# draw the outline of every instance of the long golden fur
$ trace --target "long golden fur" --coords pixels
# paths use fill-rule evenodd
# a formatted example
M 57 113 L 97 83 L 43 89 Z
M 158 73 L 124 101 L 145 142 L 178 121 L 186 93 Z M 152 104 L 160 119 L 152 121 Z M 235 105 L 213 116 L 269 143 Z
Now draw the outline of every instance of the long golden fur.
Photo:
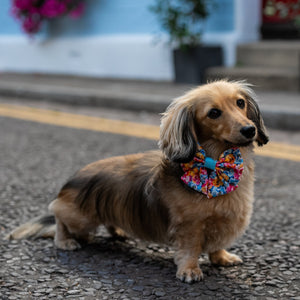
M 202 273 L 197 259 L 202 252 L 207 252 L 212 263 L 228 266 L 240 263 L 241 259 L 237 256 L 229 253 L 224 249 L 232 244 L 235 239 L 243 233 L 249 222 L 252 211 L 254 177 L 253 144 L 254 140 L 260 145 L 266 144 L 268 139 L 260 112 L 256 103 L 254 94 L 247 84 L 240 82 L 217 81 L 194 89 L 172 102 L 162 117 L 159 146 L 161 150 L 111 158 L 98 161 L 86 166 L 72 177 L 63 187 L 54 201 L 49 206 L 56 219 L 55 243 L 58 248 L 72 250 L 80 248 L 78 239 L 87 238 L 102 223 L 113 233 L 124 234 L 155 242 L 172 244 L 176 248 L 175 261 L 177 265 L 177 277 L 186 282 L 202 280 Z M 183 172 L 179 163 L 191 161 L 196 151 L 198 141 L 209 156 L 216 160 L 222 152 L 233 146 L 239 146 L 244 160 L 244 171 L 238 188 L 229 194 L 210 199 L 204 195 L 188 188 L 180 179 Z M 26 236 L 43 236 L 33 227 L 39 222 L 32 222 L 12 232 L 10 238 L 20 238 Z M 50 236 L 49 231 L 44 230 L 45 235 Z

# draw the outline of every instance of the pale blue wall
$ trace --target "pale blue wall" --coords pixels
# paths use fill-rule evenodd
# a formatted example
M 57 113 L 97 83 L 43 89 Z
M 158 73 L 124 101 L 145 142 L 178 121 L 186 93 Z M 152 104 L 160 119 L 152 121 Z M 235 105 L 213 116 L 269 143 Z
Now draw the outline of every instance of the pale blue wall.
M 143 34 L 152 33 L 160 30 L 159 26 L 156 20 L 156 16 L 152 14 L 149 10 L 152 0 L 89 0 L 88 3 L 85 15 L 80 20 L 70 20 L 69 18 L 59 21 L 54 24 L 52 33 L 59 35 L 76 36 L 79 34 L 83 36 L 100 35 L 131 34 Z
M 9 0 L 0 0 L 0 35 L 6 34 L 9 35 L 14 35 L 23 33 L 21 32 L 19 24 L 14 20 L 10 13 L 10 5 L 11 1 Z
M 149 7 L 155 0 L 87 0 L 86 12 L 82 18 L 75 20 L 68 18 L 53 22 L 49 27 L 51 36 L 69 37 L 78 36 L 111 35 L 122 34 L 156 34 L 161 31 L 155 15 L 149 11 Z M 205 25 L 205 32 L 217 32 L 219 33 L 232 31 L 234 28 L 234 0 L 218 0 L 216 5 L 211 15 Z M 0 35 L 18 35 L 23 34 L 18 23 L 11 16 L 9 12 L 11 0 L 0 0 Z
M 234 4 L 234 0 L 216 0 L 215 3 L 216 3 L 215 8 L 211 15 L 209 17 L 206 23 L 206 28 L 205 28 L 207 32 L 229 32 L 234 30 L 235 23 L 234 22 L 235 8 Z

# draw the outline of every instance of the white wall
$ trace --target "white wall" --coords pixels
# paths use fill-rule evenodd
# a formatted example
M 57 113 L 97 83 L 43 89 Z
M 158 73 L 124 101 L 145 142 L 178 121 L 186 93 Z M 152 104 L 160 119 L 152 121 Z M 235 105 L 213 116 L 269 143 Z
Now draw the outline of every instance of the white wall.
M 155 43 L 153 36 L 145 35 L 114 35 L 110 36 L 56 39 L 43 41 L 33 41 L 29 42 L 27 38 L 19 36 L 14 37 L 10 36 L 4 36 L 0 37 L 0 71 L 9 71 L 46 73 L 56 73 L 81 75 L 107 77 L 111 77 L 158 80 L 173 80 L 173 74 L 172 59 L 170 50 L 166 43 Z

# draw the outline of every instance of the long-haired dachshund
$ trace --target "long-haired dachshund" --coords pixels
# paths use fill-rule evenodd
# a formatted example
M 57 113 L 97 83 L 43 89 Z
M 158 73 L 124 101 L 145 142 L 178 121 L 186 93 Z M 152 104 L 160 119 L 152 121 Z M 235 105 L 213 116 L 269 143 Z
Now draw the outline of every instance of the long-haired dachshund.
M 161 120 L 159 147 L 162 151 L 154 151 L 105 159 L 89 164 L 75 174 L 62 188 L 57 198 L 48 206 L 55 217 L 56 225 L 53 216 L 40 217 L 14 230 L 9 236 L 13 239 L 48 236 L 54 237 L 57 248 L 68 250 L 74 250 L 80 248 L 78 240 L 85 239 L 94 232 L 99 225 L 105 225 L 112 234 L 124 234 L 149 241 L 171 244 L 176 248 L 175 260 L 178 278 L 188 283 L 201 280 L 203 276 L 198 261 L 200 253 L 207 252 L 212 263 L 227 266 L 243 262 L 239 257 L 226 251 L 233 241 L 243 233 L 249 222 L 252 211 L 254 180 L 253 144 L 255 140 L 259 146 L 267 143 L 268 139 L 262 118 L 255 100 L 255 95 L 245 82 L 230 82 L 223 80 L 214 82 L 195 88 L 171 103 Z

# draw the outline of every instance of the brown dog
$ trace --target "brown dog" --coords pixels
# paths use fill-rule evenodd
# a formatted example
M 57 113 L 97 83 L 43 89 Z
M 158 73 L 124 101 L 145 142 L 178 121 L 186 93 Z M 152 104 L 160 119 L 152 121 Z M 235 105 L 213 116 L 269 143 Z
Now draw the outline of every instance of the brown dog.
M 56 227 L 49 227 L 49 217 L 39 218 L 20 227 L 10 234 L 10 238 L 16 238 L 46 236 L 55 236 L 55 243 L 58 248 L 66 250 L 74 250 L 80 248 L 77 239 L 87 238 L 101 224 L 105 225 L 111 233 L 125 232 L 125 234 L 145 240 L 171 244 L 176 248 L 175 262 L 178 268 L 176 277 L 186 282 L 198 281 L 203 277 L 198 261 L 200 253 L 207 252 L 212 263 L 227 266 L 243 262 L 239 257 L 224 250 L 239 236 L 243 233 L 249 222 L 252 210 L 254 177 L 253 142 L 256 141 L 260 146 L 267 143 L 268 139 L 260 112 L 256 103 L 254 94 L 247 84 L 240 82 L 217 81 L 194 89 L 174 101 L 163 115 L 162 119 L 159 145 L 161 150 L 100 160 L 85 167 L 77 173 L 63 187 L 54 201 L 48 206 L 55 216 Z M 234 146 L 239 147 L 243 160 L 244 170 L 237 189 L 227 194 L 209 199 L 205 195 L 190 188 L 180 179 L 183 173 L 182 164 L 193 160 L 199 142 L 208 156 L 216 160 L 222 152 Z

